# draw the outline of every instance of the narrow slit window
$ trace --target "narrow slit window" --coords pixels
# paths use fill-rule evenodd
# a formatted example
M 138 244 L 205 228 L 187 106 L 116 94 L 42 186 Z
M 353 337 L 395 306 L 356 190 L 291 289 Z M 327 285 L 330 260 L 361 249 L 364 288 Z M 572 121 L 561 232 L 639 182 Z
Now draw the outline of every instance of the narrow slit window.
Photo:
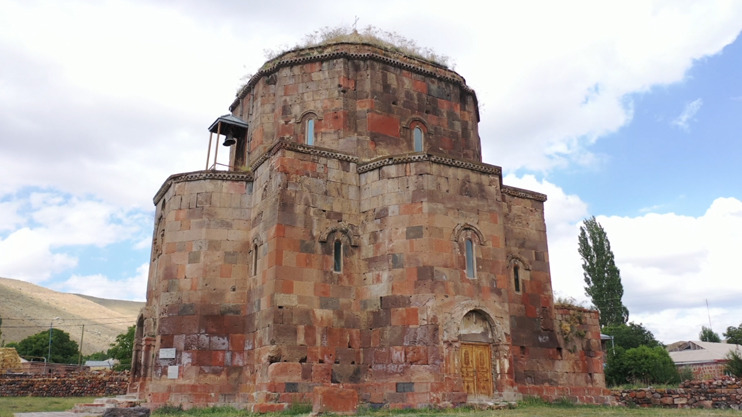
M 519 267 L 518 265 L 514 265 L 513 273 L 514 279 L 514 288 L 515 292 L 520 292 L 521 290 L 521 286 L 519 274 Z
M 414 141 L 414 151 L 417 152 L 422 152 L 423 148 L 423 132 L 421 128 L 419 127 L 415 127 L 413 131 Z
M 253 249 L 252 258 L 252 274 L 253 276 L 257 275 L 258 254 L 258 246 L 254 245 Z
M 314 145 L 314 119 L 311 118 L 307 120 L 306 129 L 306 144 L 309 145 Z
M 476 277 L 475 276 L 474 253 L 474 247 L 473 242 L 469 239 L 465 240 L 466 248 L 466 273 L 467 277 L 472 278 Z
M 333 268 L 334 272 L 342 272 L 342 245 L 341 241 L 337 240 L 334 243 L 333 257 L 334 263 Z

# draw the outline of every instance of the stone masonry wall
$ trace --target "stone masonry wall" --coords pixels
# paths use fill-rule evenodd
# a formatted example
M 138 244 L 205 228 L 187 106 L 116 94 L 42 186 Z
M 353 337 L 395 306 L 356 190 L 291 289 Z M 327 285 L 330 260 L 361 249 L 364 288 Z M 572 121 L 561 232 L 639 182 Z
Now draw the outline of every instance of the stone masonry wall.
M 246 180 L 250 175 L 232 173 L 199 172 L 170 178 L 166 193 L 157 200 L 155 240 L 153 244 L 153 262 L 150 270 L 148 303 L 144 319 L 153 323 L 138 332 L 137 349 L 141 357 L 135 357 L 132 381 L 135 390 L 148 393 L 148 400 L 156 402 L 189 403 L 203 401 L 234 402 L 243 381 L 243 368 L 249 359 L 246 355 L 250 306 L 246 301 L 249 284 L 248 273 L 250 242 L 247 231 L 252 227 L 250 216 L 250 194 Z M 143 337 L 153 337 L 154 345 L 150 350 L 142 349 Z M 174 357 L 160 357 L 160 353 L 175 348 Z
M 128 373 L 107 372 L 98 374 L 94 373 L 78 373 L 43 375 L 0 375 L 0 397 L 81 397 L 126 395 L 129 378 Z
M 629 390 L 619 390 L 613 391 L 616 401 L 622 405 L 633 405 L 642 407 L 728 409 L 742 410 L 742 382 L 738 378 L 728 377 L 722 377 L 708 380 L 685 381 L 676 389 L 656 389 L 652 388 Z
M 476 95 L 458 74 L 427 62 L 391 53 L 369 45 L 339 44 L 287 53 L 261 70 L 239 94 L 229 110 L 250 124 L 248 136 L 230 151 L 235 172 L 202 171 L 171 176 L 156 195 L 156 221 L 146 307 L 138 322 L 131 390 L 155 405 L 181 404 L 186 407 L 228 403 L 263 412 L 283 410 L 292 403 L 312 400 L 315 411 L 353 411 L 358 403 L 395 408 L 457 405 L 478 399 L 515 400 L 525 394 L 554 398 L 567 395 L 584 402 L 606 402 L 595 313 L 554 310 L 543 207 L 545 195 L 502 185 L 501 168 L 481 163 Z M 416 126 L 424 130 L 423 150 L 415 153 L 411 133 Z M 315 120 L 314 144 L 305 143 L 306 118 Z M 561 323 L 579 313 L 585 317 L 563 334 Z M 237 150 L 245 148 L 249 169 L 239 170 Z M 467 244 L 473 253 L 473 273 L 467 272 Z M 336 244 L 339 249 L 340 271 L 333 264 Z
M 508 333 L 505 305 L 506 298 L 496 277 L 503 275 L 504 261 L 498 199 L 499 176 L 423 161 L 382 167 L 361 174 L 361 212 L 364 216 L 362 235 L 363 248 L 361 255 L 367 267 L 359 294 L 364 320 L 361 333 L 364 363 L 368 365 L 367 382 L 360 392 L 361 399 L 373 403 L 392 403 L 400 407 L 446 403 L 459 404 L 467 401 L 458 369 L 458 324 L 467 311 L 459 311 L 462 305 L 483 310 L 496 319 L 502 333 Z M 464 240 L 467 236 L 475 240 L 476 278 L 468 278 L 465 273 Z M 502 371 L 498 388 L 507 388 L 507 373 Z M 508 368 L 507 359 L 501 369 Z
M 425 133 L 424 150 L 466 160 L 481 162 L 481 149 L 477 130 L 479 118 L 476 98 L 459 75 L 427 62 L 405 57 L 368 45 L 337 44 L 286 54 L 254 76 L 231 107 L 234 115 L 241 117 L 250 124 L 248 165 L 252 165 L 281 138 L 304 143 L 304 125 L 307 117 L 315 117 L 315 145 L 356 156 L 362 161 L 414 151 L 411 138 L 413 126 L 420 126 Z
M 722 377 L 722 376 L 726 375 L 726 363 L 721 362 L 719 363 L 704 363 L 678 366 L 678 369 L 685 368 L 685 367 L 690 368 L 693 373 L 694 378 L 701 380 L 705 380 Z

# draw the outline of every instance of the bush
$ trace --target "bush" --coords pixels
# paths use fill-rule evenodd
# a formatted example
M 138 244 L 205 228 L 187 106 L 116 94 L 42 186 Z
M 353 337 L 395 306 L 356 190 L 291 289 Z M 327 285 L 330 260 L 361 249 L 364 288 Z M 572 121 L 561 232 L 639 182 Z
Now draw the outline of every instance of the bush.
M 447 68 L 450 60 L 448 56 L 439 54 L 429 48 L 418 46 L 415 41 L 408 39 L 393 31 L 386 31 L 370 25 L 358 31 L 351 26 L 324 27 L 305 36 L 302 42 L 291 48 L 284 46 L 280 47 L 276 50 L 264 50 L 265 57 L 272 60 L 289 51 L 334 43 L 349 42 L 359 42 L 368 43 L 386 49 L 429 61 Z
M 678 370 L 679 379 L 681 382 L 695 379 L 695 376 L 691 368 L 687 366 L 684 366 Z
M 728 353 L 726 357 L 728 361 L 726 365 L 726 371 L 736 377 L 742 377 L 742 355 L 738 349 L 733 350 Z
M 609 349 L 605 372 L 607 382 L 612 386 L 627 384 L 627 383 L 648 385 L 653 384 L 676 384 L 680 382 L 680 375 L 668 353 L 663 347 L 640 346 L 626 350 L 620 347 L 616 347 L 615 352 Z
M 50 363 L 64 363 L 69 364 L 78 362 L 78 344 L 74 341 L 70 339 L 69 334 L 57 328 L 49 330 L 45 330 L 24 339 L 14 346 L 21 357 L 30 357 L 46 358 L 51 352 Z

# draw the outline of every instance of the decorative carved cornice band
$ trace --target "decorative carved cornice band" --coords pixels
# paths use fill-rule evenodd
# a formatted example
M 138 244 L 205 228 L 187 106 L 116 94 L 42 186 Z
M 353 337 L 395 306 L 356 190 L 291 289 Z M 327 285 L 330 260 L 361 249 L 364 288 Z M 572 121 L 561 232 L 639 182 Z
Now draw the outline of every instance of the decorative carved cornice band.
M 548 199 L 546 195 L 528 190 L 522 189 L 516 187 L 508 186 L 503 185 L 501 189 L 501 193 L 515 197 L 535 200 L 537 201 L 544 202 Z
M 480 172 L 489 175 L 497 175 L 501 179 L 502 167 L 480 163 L 455 159 L 433 154 L 419 153 L 406 154 L 382 158 L 360 165 L 357 157 L 323 148 L 294 142 L 282 138 L 254 162 L 251 172 L 227 171 L 198 171 L 171 175 L 163 184 L 153 198 L 153 203 L 157 205 L 171 186 L 176 183 L 203 180 L 218 180 L 227 181 L 250 182 L 254 179 L 253 172 L 272 156 L 283 149 L 305 154 L 345 161 L 357 164 L 356 172 L 360 174 L 386 166 L 391 165 L 428 161 L 434 163 Z M 516 197 L 530 199 L 543 202 L 547 200 L 547 196 L 543 194 L 510 186 L 502 185 L 501 193 Z
M 501 175 L 501 168 L 497 166 L 466 161 L 444 157 L 438 155 L 417 153 L 415 154 L 408 154 L 383 158 L 358 166 L 357 171 L 359 174 L 373 170 L 384 166 L 415 162 L 429 161 L 434 163 L 472 170 L 490 175 Z
M 478 106 L 476 95 L 473 89 L 467 86 L 463 77 L 450 70 L 430 62 L 424 61 L 427 65 L 438 67 L 442 70 L 454 74 L 458 77 L 444 75 L 433 71 L 379 54 L 371 52 L 361 53 L 357 53 L 345 51 L 335 51 L 332 52 L 300 57 L 291 58 L 279 60 L 268 68 L 262 69 L 252 76 L 245 86 L 241 88 L 229 109 L 232 111 L 238 106 L 240 100 L 244 98 L 249 90 L 258 82 L 260 78 L 270 75 L 285 67 L 314 62 L 321 61 L 344 58 L 354 60 L 371 60 L 390 65 L 405 70 L 426 76 L 434 78 L 457 85 L 463 91 L 472 95 L 474 99 L 475 107 Z M 352 43 L 353 46 L 361 45 L 376 49 L 380 49 L 370 44 Z M 406 57 L 412 59 L 417 59 L 413 57 Z
M 253 181 L 253 177 L 252 172 L 224 171 L 206 170 L 208 171 L 196 171 L 171 175 L 163 184 L 155 195 L 153 199 L 154 204 L 157 205 L 172 185 L 177 183 L 184 182 L 204 180 L 216 180 L 229 181 L 248 182 Z
M 328 158 L 355 163 L 358 164 L 358 158 L 354 156 L 334 151 L 327 148 L 318 147 L 295 142 L 285 139 L 279 139 L 274 145 L 258 158 L 255 161 L 252 166 L 252 170 L 254 171 L 264 163 L 268 159 L 280 150 L 285 149 L 301 153 L 313 155 L 321 157 Z

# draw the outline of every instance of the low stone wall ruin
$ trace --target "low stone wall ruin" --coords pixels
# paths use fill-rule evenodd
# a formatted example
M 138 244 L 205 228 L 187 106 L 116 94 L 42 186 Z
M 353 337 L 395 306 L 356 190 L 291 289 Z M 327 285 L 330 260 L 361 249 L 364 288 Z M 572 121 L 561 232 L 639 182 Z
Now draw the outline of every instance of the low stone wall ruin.
M 697 381 L 684 381 L 677 389 L 656 389 L 652 388 L 628 390 L 616 390 L 612 392 L 620 405 L 630 406 L 676 408 L 734 409 L 738 410 L 742 409 L 742 379 L 730 377 L 724 377 L 711 380 Z
M 84 397 L 125 395 L 127 390 L 129 379 L 129 372 L 107 372 L 103 373 L 75 373 L 46 375 L 22 374 L 0 374 L 0 397 L 16 397 L 21 396 L 44 397 Z

